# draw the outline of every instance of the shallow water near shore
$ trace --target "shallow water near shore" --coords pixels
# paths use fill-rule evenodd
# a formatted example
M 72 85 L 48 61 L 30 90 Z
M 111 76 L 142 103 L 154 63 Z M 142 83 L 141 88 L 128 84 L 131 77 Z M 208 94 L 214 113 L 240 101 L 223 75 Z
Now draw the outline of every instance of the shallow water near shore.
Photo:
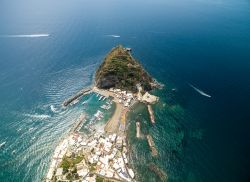
M 156 116 L 156 126 L 151 126 L 145 105 L 138 105 L 129 116 L 129 138 L 131 153 L 131 162 L 137 171 L 139 181 L 156 181 L 160 180 L 145 166 L 152 161 L 167 173 L 170 182 L 190 181 L 194 182 L 227 181 L 249 181 L 250 153 L 249 133 L 250 71 L 250 31 L 250 6 L 248 0 L 224 0 L 220 1 L 208 0 L 167 1 L 163 0 L 150 1 L 121 1 L 109 0 L 104 3 L 100 1 L 73 0 L 37 1 L 26 0 L 18 2 L 2 0 L 0 8 L 0 49 L 0 143 L 7 142 L 0 150 L 0 181 L 31 182 L 40 181 L 46 174 L 51 156 L 56 146 L 82 112 L 95 113 L 99 107 L 95 99 L 90 99 L 88 104 L 83 104 L 85 97 L 77 104 L 63 109 L 60 103 L 84 87 L 90 85 L 95 71 L 108 51 L 118 43 L 131 48 L 133 55 L 156 79 L 165 85 L 164 89 L 153 92 L 160 97 L 160 102 L 153 106 Z M 135 139 L 135 119 L 140 119 L 143 134 L 151 133 L 159 153 L 159 158 L 152 158 L 145 138 Z M 188 85 L 191 84 L 212 97 L 204 97 Z

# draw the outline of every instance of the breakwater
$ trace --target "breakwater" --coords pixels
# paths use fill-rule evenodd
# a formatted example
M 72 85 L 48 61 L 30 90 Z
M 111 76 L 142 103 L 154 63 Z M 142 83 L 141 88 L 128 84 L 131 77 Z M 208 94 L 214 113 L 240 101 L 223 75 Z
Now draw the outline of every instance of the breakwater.
M 140 138 L 140 122 L 136 122 L 136 137 L 139 138 Z
M 167 180 L 167 176 L 165 172 L 156 165 L 152 163 L 150 163 L 148 167 L 148 168 L 156 174 L 161 180 L 162 181 L 166 181 Z
M 152 153 L 152 157 L 153 155 L 154 157 L 158 155 L 158 152 L 156 148 L 155 144 L 151 135 L 147 135 L 147 140 Z
M 75 123 L 73 125 L 69 133 L 75 132 L 79 132 L 79 131 L 84 123 L 84 122 L 86 115 L 83 113 L 82 113 Z
M 92 87 L 89 87 L 85 88 L 80 91 L 71 97 L 65 100 L 62 104 L 62 105 L 66 107 L 67 106 L 73 102 L 74 101 L 75 101 L 82 96 L 88 94 L 92 92 Z
M 152 124 L 155 124 L 155 119 L 153 110 L 151 105 L 147 105 L 149 114 L 150 114 L 150 120 Z

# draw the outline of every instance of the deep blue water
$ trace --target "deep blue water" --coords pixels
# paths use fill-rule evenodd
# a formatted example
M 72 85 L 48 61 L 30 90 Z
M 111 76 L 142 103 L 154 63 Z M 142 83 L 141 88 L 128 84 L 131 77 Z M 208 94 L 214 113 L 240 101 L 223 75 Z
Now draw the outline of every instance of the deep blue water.
M 249 181 L 250 157 L 249 123 L 250 119 L 250 4 L 248 0 L 154 0 L 123 1 L 109 0 L 105 1 L 65 0 L 40 0 L 36 1 L 26 0 L 22 1 L 2 0 L 0 6 L 0 143 L 6 141 L 6 145 L 0 149 L 0 181 L 39 181 L 46 173 L 50 157 L 56 144 L 74 121 L 83 108 L 76 107 L 63 111 L 59 107 L 62 101 L 83 87 L 91 83 L 94 72 L 107 52 L 117 44 L 132 47 L 134 55 L 155 78 L 165 84 L 165 89 L 155 92 L 162 98 L 155 107 L 157 123 L 155 127 L 148 127 L 148 117 L 141 118 L 145 125 L 145 131 L 153 134 L 161 157 L 155 161 L 167 172 L 170 181 Z M 189 82 L 213 97 L 208 98 L 201 95 L 189 86 Z M 132 146 L 132 152 L 139 155 L 140 151 L 136 151 L 136 145 L 143 148 L 146 141 L 136 141 Z M 46 37 L 17 37 L 14 35 L 26 35 L 50 34 Z M 140 179 L 145 181 L 154 180 L 158 178 L 143 178 L 145 171 L 138 170 Z M 57 109 L 56 114 L 50 110 L 52 105 Z M 143 108 L 139 108 L 137 112 L 143 112 Z M 119 35 L 120 37 L 113 37 L 107 35 Z M 141 166 L 133 161 L 135 167 Z M 130 120 L 132 128 L 134 118 Z M 145 158 L 149 155 L 145 149 Z M 176 88 L 175 92 L 170 90 Z

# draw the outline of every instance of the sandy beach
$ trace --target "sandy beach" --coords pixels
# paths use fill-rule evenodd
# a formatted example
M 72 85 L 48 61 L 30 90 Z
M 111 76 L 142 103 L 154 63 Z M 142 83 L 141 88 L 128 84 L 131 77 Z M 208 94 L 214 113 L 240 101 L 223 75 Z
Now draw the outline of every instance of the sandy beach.
M 116 106 L 113 116 L 110 119 L 106 124 L 104 130 L 108 133 L 116 133 L 118 131 L 119 127 L 119 119 L 121 116 L 122 112 L 124 108 L 122 104 L 120 103 L 119 102 L 117 98 L 116 98 L 114 93 L 107 90 L 98 89 L 97 87 L 93 87 L 93 92 L 99 93 L 100 94 L 106 97 L 113 97 L 114 100 L 113 101 L 115 102 Z
M 119 125 L 119 119 L 121 116 L 122 110 L 123 112 L 123 108 L 122 104 L 116 103 L 116 108 L 114 113 L 112 117 L 106 124 L 105 129 L 104 127 L 105 132 L 110 133 L 116 133 L 118 131 Z

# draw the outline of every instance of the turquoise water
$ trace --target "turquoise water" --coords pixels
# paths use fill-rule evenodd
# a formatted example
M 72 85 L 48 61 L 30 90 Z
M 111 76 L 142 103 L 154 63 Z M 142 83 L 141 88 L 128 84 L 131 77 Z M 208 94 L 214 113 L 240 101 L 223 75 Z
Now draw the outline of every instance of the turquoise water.
M 156 114 L 156 126 L 151 126 L 144 107 L 138 107 L 130 117 L 130 134 L 132 164 L 138 169 L 138 178 L 144 181 L 157 181 L 158 179 L 143 166 L 147 161 L 157 163 L 168 175 L 170 181 L 249 181 L 250 153 L 249 133 L 250 69 L 250 9 L 249 1 L 245 0 L 175 0 L 118 1 L 114 0 L 100 1 L 73 0 L 37 1 L 26 0 L 20 1 L 2 0 L 0 4 L 0 137 L 0 143 L 6 142 L 5 146 L 0 149 L 0 181 L 40 181 L 44 176 L 48 168 L 49 160 L 55 147 L 77 117 L 88 108 L 80 104 L 65 110 L 61 108 L 62 101 L 85 86 L 90 85 L 95 71 L 105 55 L 114 45 L 121 44 L 125 46 L 132 47 L 134 55 L 156 79 L 165 84 L 164 89 L 154 93 L 161 98 L 159 103 L 154 106 Z M 143 123 L 143 132 L 152 134 L 160 154 L 159 159 L 152 159 L 145 139 L 137 140 L 133 138 L 134 132 L 134 122 L 138 117 Z M 193 85 L 213 97 L 204 97 L 188 85 Z M 93 105 L 93 113 L 98 108 Z M 48 36 L 39 36 L 39 34 L 48 34 Z

